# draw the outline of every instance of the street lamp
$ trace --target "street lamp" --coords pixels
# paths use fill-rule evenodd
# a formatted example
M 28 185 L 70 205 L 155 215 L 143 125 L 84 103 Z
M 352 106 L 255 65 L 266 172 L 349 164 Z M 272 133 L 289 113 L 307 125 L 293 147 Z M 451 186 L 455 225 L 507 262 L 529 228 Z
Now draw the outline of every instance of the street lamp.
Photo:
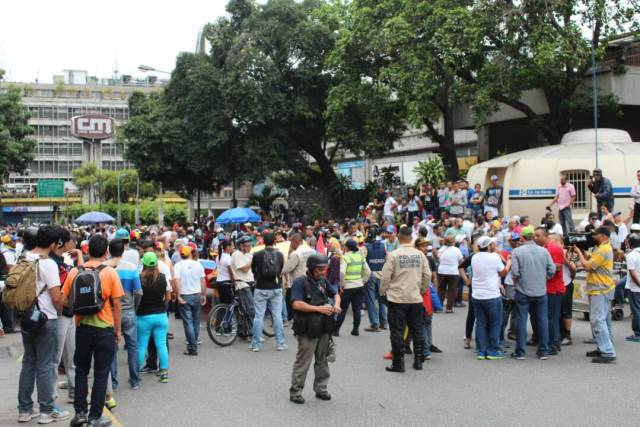
M 120 196 L 120 180 L 122 177 L 127 175 L 126 171 L 125 173 L 117 174 L 117 225 L 120 226 L 121 224 L 121 215 Z
M 138 66 L 138 70 L 142 72 L 155 72 L 162 73 L 170 75 L 172 73 L 170 72 L 159 70 L 154 67 L 142 64 Z

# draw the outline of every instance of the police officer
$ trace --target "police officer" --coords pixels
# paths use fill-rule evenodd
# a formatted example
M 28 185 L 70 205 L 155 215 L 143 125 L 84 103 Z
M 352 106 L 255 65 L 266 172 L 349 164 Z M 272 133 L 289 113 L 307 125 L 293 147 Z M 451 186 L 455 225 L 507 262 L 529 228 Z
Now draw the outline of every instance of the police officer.
M 298 349 L 293 368 L 290 392 L 290 401 L 300 405 L 306 402 L 301 394 L 312 359 L 315 357 L 314 369 L 315 373 L 314 386 L 316 397 L 322 400 L 331 400 L 331 395 L 327 392 L 327 387 L 330 376 L 327 357 L 331 340 L 330 334 L 335 327 L 334 315 L 340 313 L 340 295 L 334 292 L 325 277 L 325 271 L 328 265 L 328 259 L 325 255 L 313 254 L 307 260 L 307 275 L 295 280 L 291 288 L 292 304 L 294 311 L 293 331 L 298 341 Z
M 380 300 L 380 293 L 379 293 L 381 273 L 383 267 L 385 263 L 386 255 L 385 245 L 381 237 L 382 229 L 375 226 L 372 226 L 369 232 L 368 241 L 365 246 L 366 248 L 366 261 L 372 272 L 366 285 L 366 296 L 368 315 L 371 325 L 369 328 L 365 328 L 365 331 L 372 332 L 378 332 L 382 329 L 387 329 L 387 311 L 386 304 Z
M 342 258 L 340 268 L 340 274 L 341 308 L 342 312 L 338 318 L 337 326 L 333 335 L 338 336 L 340 328 L 345 318 L 348 307 L 351 303 L 353 314 L 353 327 L 351 333 L 354 336 L 359 336 L 359 328 L 361 320 L 361 311 L 365 296 L 365 290 L 364 285 L 368 280 L 371 274 L 371 270 L 367 264 L 365 258 L 360 252 L 357 242 L 350 238 L 346 243 L 347 252 Z
M 422 304 L 423 300 L 422 296 L 428 289 L 431 274 L 428 261 L 424 254 L 412 245 L 412 230 L 404 225 L 399 232 L 400 247 L 387 255 L 387 260 L 383 268 L 380 290 L 380 295 L 386 295 L 388 310 L 388 317 L 392 350 L 392 365 L 385 369 L 390 372 L 404 372 L 404 328 L 408 327 L 414 343 L 414 369 L 422 370 L 424 358 L 423 354 L 424 338 L 422 331 L 424 317 Z

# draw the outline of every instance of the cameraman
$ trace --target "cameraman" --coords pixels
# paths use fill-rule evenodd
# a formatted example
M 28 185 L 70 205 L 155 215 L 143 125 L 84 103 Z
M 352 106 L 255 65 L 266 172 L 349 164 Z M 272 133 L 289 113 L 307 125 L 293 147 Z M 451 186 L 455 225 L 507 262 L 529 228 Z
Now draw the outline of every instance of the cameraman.
M 576 246 L 572 249 L 578 256 L 582 265 L 587 272 L 586 283 L 586 290 L 589 295 L 589 313 L 592 330 L 598 347 L 595 351 L 587 352 L 587 357 L 592 357 L 592 363 L 613 363 L 616 359 L 616 353 L 612 342 L 611 315 L 610 309 L 615 287 L 615 282 L 613 278 L 613 272 L 614 256 L 612 247 L 609 240 L 610 230 L 604 227 L 599 227 L 593 232 L 592 236 L 598 246 L 587 261 L 583 251 Z
M 607 178 L 602 176 L 602 172 L 601 169 L 594 169 L 592 177 L 588 184 L 588 188 L 594 195 L 597 201 L 597 210 L 598 214 L 602 219 L 602 206 L 606 206 L 611 213 L 614 208 L 614 202 L 613 187 L 611 181 Z

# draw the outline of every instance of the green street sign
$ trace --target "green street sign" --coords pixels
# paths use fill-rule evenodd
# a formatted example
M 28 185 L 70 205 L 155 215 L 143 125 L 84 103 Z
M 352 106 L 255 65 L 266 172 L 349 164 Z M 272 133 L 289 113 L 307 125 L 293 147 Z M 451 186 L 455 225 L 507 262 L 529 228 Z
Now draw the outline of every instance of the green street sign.
M 60 198 L 64 197 L 64 180 L 38 180 L 38 189 L 37 193 L 38 197 L 46 197 L 53 198 L 60 197 Z

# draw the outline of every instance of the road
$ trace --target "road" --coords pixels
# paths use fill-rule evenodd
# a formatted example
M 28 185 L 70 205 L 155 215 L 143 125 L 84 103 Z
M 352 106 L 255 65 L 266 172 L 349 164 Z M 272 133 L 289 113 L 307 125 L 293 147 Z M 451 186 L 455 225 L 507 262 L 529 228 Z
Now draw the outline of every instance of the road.
M 221 348 L 212 343 L 202 328 L 203 343 L 198 357 L 184 357 L 182 324 L 172 319 L 171 363 L 169 384 L 159 384 L 153 375 L 144 375 L 142 389 L 135 391 L 126 388 L 126 352 L 119 352 L 121 389 L 116 394 L 118 405 L 112 413 L 123 426 L 235 426 L 378 425 L 392 426 L 433 425 L 460 426 L 510 426 L 637 425 L 640 360 L 640 345 L 623 341 L 630 331 L 630 319 L 614 323 L 615 342 L 619 357 L 616 365 L 594 365 L 583 354 L 594 346 L 581 344 L 590 334 L 589 323 L 576 319 L 573 330 L 574 345 L 565 347 L 560 355 L 545 361 L 536 360 L 530 347 L 527 360 L 477 361 L 472 351 L 463 349 L 462 342 L 466 309 L 459 309 L 455 314 L 437 314 L 434 320 L 434 341 L 444 352 L 425 363 L 425 371 L 414 371 L 408 362 L 406 374 L 387 373 L 382 355 L 389 347 L 388 333 L 361 333 L 360 338 L 348 335 L 349 317 L 343 327 L 343 336 L 337 338 L 337 360 L 331 367 L 332 377 L 328 388 L 334 398 L 329 402 L 316 400 L 310 387 L 305 388 L 306 405 L 296 405 L 288 402 L 288 387 L 297 344 L 290 329 L 286 330 L 289 350 L 276 353 L 274 339 L 268 339 L 260 353 L 249 352 L 246 342 L 237 342 L 231 347 Z M 14 334 L 0 340 L 0 425 L 16 425 L 16 397 L 19 368 L 19 336 Z M 71 409 L 71 405 L 61 402 L 62 408 Z M 15 346 L 9 356 L 7 347 Z M 312 374 L 306 383 L 311 384 Z

